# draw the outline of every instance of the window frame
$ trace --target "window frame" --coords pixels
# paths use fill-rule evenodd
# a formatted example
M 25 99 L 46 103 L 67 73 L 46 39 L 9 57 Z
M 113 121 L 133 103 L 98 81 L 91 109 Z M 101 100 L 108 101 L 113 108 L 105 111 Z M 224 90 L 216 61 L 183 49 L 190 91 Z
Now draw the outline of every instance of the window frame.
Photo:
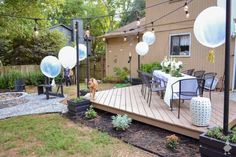
M 184 32 L 186 33 L 181 33 L 169 34 L 169 55 L 170 57 L 179 58 L 187 58 L 191 57 L 191 49 L 192 41 L 191 32 Z M 174 36 L 181 36 L 182 35 L 189 35 L 190 40 L 189 43 L 189 54 L 187 55 L 171 55 L 171 38 Z

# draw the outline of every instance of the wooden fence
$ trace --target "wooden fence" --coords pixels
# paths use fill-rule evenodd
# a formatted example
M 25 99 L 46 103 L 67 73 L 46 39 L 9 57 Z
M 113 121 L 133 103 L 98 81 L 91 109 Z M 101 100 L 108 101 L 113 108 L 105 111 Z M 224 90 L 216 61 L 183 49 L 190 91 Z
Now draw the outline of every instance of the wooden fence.
M 93 58 L 90 58 L 89 64 L 90 70 L 90 77 L 93 77 L 97 79 L 101 79 L 105 77 L 105 56 L 99 56 L 98 59 L 97 63 L 96 61 L 96 66 L 94 70 L 94 62 Z M 17 65 L 15 66 L 0 66 L 0 75 L 3 75 L 12 71 L 19 71 L 22 73 L 26 73 L 40 71 L 40 69 L 39 65 Z M 86 77 L 86 60 L 85 60 L 80 63 L 80 80 L 83 81 Z M 74 70 L 74 76 L 76 73 L 74 68 Z

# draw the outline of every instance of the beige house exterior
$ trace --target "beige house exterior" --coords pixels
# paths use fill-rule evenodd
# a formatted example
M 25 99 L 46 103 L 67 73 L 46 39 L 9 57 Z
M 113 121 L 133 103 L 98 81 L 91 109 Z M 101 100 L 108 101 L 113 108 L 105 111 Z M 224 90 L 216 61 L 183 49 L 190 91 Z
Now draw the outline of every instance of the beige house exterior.
M 187 36 L 188 40 L 189 52 L 187 55 L 175 55 L 175 59 L 182 61 L 184 64 L 184 69 L 189 69 L 193 68 L 196 70 L 204 70 L 207 72 L 216 72 L 218 78 L 222 77 L 224 73 L 224 58 L 225 46 L 223 45 L 215 49 L 215 63 L 213 64 L 209 62 L 207 58 L 210 48 L 205 47 L 199 43 L 195 37 L 193 32 L 193 28 L 194 22 L 199 13 L 205 9 L 211 6 L 215 6 L 219 5 L 221 0 L 195 0 L 188 5 L 189 9 L 190 17 L 187 19 L 185 14 L 184 9 L 180 9 L 174 13 L 169 15 L 162 19 L 154 23 L 155 28 L 156 42 L 148 48 L 150 48 L 148 54 L 142 57 L 141 58 L 141 64 L 156 62 L 161 62 L 165 56 L 170 57 L 171 49 L 173 42 L 173 37 Z M 146 29 L 139 29 L 125 33 L 122 31 L 131 29 L 137 27 L 135 21 L 113 32 L 104 35 L 106 38 L 106 75 L 110 76 L 114 75 L 113 68 L 116 67 L 125 67 L 129 68 L 128 59 L 130 53 L 132 54 L 132 58 L 131 67 L 132 77 L 137 77 L 138 61 L 138 56 L 135 50 L 135 47 L 138 41 L 137 36 L 138 31 L 141 34 L 148 30 L 151 30 L 151 27 Z M 141 24 L 149 23 L 173 10 L 174 10 L 180 6 L 184 6 L 185 0 L 170 0 L 170 2 L 160 5 L 146 9 L 146 17 L 141 20 Z M 236 79 L 235 74 L 236 57 L 235 55 L 236 51 L 235 44 L 235 37 L 231 37 L 231 42 L 231 86 L 234 90 L 236 85 L 234 83 Z M 164 0 L 146 0 L 146 7 L 152 6 Z M 234 0 L 232 6 L 233 6 L 232 11 L 235 12 L 236 8 L 235 9 L 236 3 Z M 233 13 L 232 22 L 235 17 L 235 13 Z M 127 41 L 124 41 L 124 36 L 127 36 Z M 234 32 L 235 27 L 232 31 Z M 183 37 L 183 41 L 185 40 Z

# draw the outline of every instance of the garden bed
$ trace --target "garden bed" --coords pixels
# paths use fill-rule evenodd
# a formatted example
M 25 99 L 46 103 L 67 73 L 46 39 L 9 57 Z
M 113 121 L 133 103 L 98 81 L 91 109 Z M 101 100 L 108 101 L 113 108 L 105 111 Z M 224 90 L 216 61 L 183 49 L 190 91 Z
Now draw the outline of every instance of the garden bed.
M 135 146 L 143 149 L 157 155 L 167 157 L 196 157 L 200 156 L 199 151 L 199 143 L 198 141 L 188 137 L 176 134 L 180 139 L 179 145 L 177 149 L 177 150 L 172 151 L 166 148 L 166 137 L 175 133 L 168 131 L 155 127 L 140 122 L 134 121 L 133 121 L 130 127 L 127 131 L 117 131 L 112 127 L 111 120 L 111 116 L 114 115 L 100 110 L 96 110 L 98 114 L 97 118 L 96 118 L 92 120 L 87 120 L 84 115 L 84 112 L 81 112 L 76 119 L 73 117 L 68 117 L 70 118 L 74 121 L 76 122 L 83 123 L 88 126 L 92 128 L 96 128 L 99 130 L 106 132 L 110 135 L 119 138 L 124 141 Z

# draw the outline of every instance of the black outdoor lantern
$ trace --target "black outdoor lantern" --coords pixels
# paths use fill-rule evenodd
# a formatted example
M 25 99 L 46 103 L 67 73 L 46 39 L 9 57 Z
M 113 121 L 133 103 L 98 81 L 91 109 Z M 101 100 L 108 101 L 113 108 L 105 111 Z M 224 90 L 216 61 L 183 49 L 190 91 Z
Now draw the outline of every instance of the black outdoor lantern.
M 130 51 L 129 56 L 129 60 L 128 60 L 130 72 L 130 83 L 132 84 L 131 70 L 131 65 L 132 55 Z

